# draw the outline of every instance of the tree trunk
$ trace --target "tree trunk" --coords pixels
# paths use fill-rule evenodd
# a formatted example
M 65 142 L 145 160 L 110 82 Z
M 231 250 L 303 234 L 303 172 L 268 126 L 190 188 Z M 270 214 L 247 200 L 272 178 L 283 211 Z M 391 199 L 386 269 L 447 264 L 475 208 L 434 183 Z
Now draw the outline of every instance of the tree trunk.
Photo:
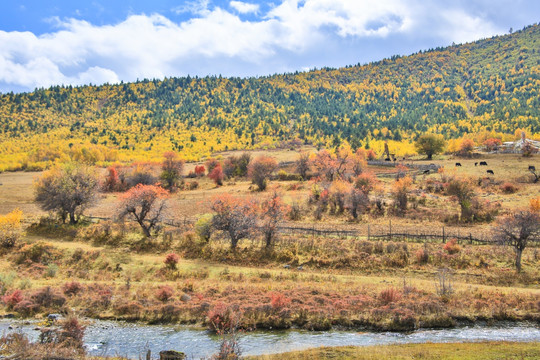
M 266 244 L 266 248 L 270 248 L 272 246 L 272 242 L 273 234 L 272 232 L 267 232 L 265 235 Z
M 151 237 L 151 235 L 149 229 L 145 226 L 142 227 L 144 233 L 147 238 Z
M 432 160 L 432 155 L 434 154 L 429 153 L 425 154 L 427 155 L 427 160 Z
M 75 214 L 74 212 L 70 212 L 69 214 L 70 220 L 70 224 L 73 225 L 77 223 L 77 218 L 76 220 Z
M 524 250 L 516 248 L 516 259 L 515 261 L 516 269 L 518 273 L 521 272 L 521 265 L 522 251 Z

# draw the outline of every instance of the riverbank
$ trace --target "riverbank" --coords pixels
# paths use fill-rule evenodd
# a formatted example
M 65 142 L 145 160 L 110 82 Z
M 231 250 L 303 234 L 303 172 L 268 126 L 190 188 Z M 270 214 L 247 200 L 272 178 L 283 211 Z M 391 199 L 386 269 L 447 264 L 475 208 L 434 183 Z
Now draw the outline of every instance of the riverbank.
M 70 240 L 28 236 L 0 260 L 0 280 L 4 286 L 3 307 L 0 312 L 24 318 L 42 318 L 50 313 L 71 314 L 86 318 L 135 321 L 153 324 L 193 324 L 210 328 L 224 326 L 228 316 L 239 317 L 237 325 L 244 330 L 297 328 L 311 330 L 342 329 L 388 331 L 411 331 L 424 328 L 450 328 L 464 323 L 473 324 L 479 321 L 494 322 L 503 320 L 540 322 L 538 299 L 540 292 L 534 280 L 498 286 L 480 283 L 498 270 L 506 278 L 518 279 L 514 271 L 497 266 L 481 268 L 472 265 L 445 271 L 430 265 L 410 264 L 402 268 L 389 267 L 378 273 L 348 269 L 323 269 L 307 265 L 295 267 L 276 263 L 264 265 L 240 265 L 224 258 L 222 262 L 182 258 L 172 267 L 166 264 L 167 253 L 137 253 L 76 239 Z M 383 249 L 384 255 L 375 252 L 365 261 L 375 265 L 384 262 L 383 256 L 415 252 L 418 245 L 392 241 Z M 487 258 L 489 254 L 500 254 L 501 260 L 507 249 L 494 247 L 470 245 L 449 260 L 462 262 L 478 253 Z M 243 248 L 232 255 L 223 243 L 222 256 L 248 256 L 250 252 L 263 254 L 263 250 Z M 363 246 L 375 249 L 380 243 L 362 242 Z M 533 278 L 537 268 L 520 276 Z M 192 243 L 194 236 L 183 235 L 183 241 Z M 319 243 L 312 251 L 322 253 Z M 216 241 L 211 245 L 216 247 L 220 244 Z
M 384 359 L 389 360 L 422 359 L 468 360 L 513 359 L 523 360 L 540 358 L 540 343 L 536 342 L 526 343 L 504 342 L 483 342 L 481 343 L 439 343 L 394 345 L 358 347 L 324 347 L 302 351 L 270 355 L 247 357 L 246 360 L 311 360 L 340 359 L 345 360 L 349 359 L 364 360 Z

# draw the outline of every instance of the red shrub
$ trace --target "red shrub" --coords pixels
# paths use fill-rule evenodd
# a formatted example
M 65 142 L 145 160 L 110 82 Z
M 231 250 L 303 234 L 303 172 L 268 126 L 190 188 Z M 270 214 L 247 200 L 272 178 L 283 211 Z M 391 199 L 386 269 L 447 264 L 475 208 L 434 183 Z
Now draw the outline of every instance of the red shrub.
M 55 290 L 49 287 L 44 288 L 40 289 L 35 292 L 31 295 L 31 299 L 35 302 L 34 303 L 42 307 L 49 308 L 59 308 L 63 306 L 66 302 L 66 298 Z
M 197 177 L 201 177 L 204 176 L 206 170 L 204 166 L 205 165 L 199 165 L 195 167 L 195 174 Z
M 124 316 L 139 317 L 142 312 L 144 311 L 144 307 L 139 303 L 136 301 L 129 301 L 131 302 L 120 303 L 115 305 L 114 308 L 115 313 L 118 315 Z
M 24 297 L 22 291 L 17 289 L 8 294 L 4 295 L 2 298 L 3 301 L 9 309 L 12 309 L 24 299 Z
M 71 281 L 73 282 L 69 282 L 65 283 L 62 289 L 64 294 L 71 297 L 76 295 L 83 290 L 83 285 L 76 281 Z
M 453 238 L 455 239 L 450 239 L 443 247 L 445 251 L 449 254 L 455 254 L 460 252 L 461 251 L 461 247 L 457 244 L 457 239 Z
M 120 185 L 120 181 L 117 170 L 115 167 L 110 167 L 106 170 L 108 171 L 108 175 L 106 177 L 102 187 L 103 191 L 110 192 L 116 191 L 119 190 Z
M 220 332 L 225 332 L 229 331 L 233 329 L 237 326 L 242 315 L 237 309 L 236 311 L 231 307 L 226 305 L 222 302 L 215 304 L 213 308 L 208 312 L 208 323 L 211 329 Z
M 213 158 L 211 158 L 206 161 L 206 167 L 208 171 L 208 174 L 210 174 L 215 168 L 216 167 L 220 164 L 218 160 Z
M 23 300 L 17 304 L 13 309 L 15 311 L 25 317 L 33 314 L 39 310 L 39 305 L 29 300 Z
M 278 292 L 274 292 L 270 294 L 270 301 L 271 305 L 274 310 L 280 310 L 288 306 L 291 302 L 292 301 L 283 294 Z
M 169 286 L 165 285 L 161 286 L 160 286 L 156 292 L 156 295 L 155 295 L 157 299 L 163 302 L 165 302 L 172 298 L 174 294 L 174 290 Z
M 393 288 L 388 288 L 386 289 L 381 291 L 379 295 L 379 297 L 384 304 L 387 304 L 398 301 L 401 297 L 401 294 L 397 289 Z
M 58 334 L 58 342 L 68 347 L 81 349 L 84 348 L 83 337 L 84 337 L 85 327 L 81 325 L 77 318 L 73 317 L 69 317 L 62 323 L 60 331 Z
M 111 288 L 105 285 L 95 283 L 87 286 L 87 293 L 92 294 L 91 303 L 93 308 L 107 308 L 111 305 L 112 293 L 113 293 Z
M 164 262 L 168 269 L 175 270 L 177 267 L 177 265 L 180 259 L 178 255 L 174 253 L 171 253 L 167 255 L 164 261 Z
M 219 186 L 223 185 L 224 175 L 221 165 L 218 164 L 218 165 L 214 167 L 214 168 L 208 175 L 209 178 L 213 180 L 216 185 Z

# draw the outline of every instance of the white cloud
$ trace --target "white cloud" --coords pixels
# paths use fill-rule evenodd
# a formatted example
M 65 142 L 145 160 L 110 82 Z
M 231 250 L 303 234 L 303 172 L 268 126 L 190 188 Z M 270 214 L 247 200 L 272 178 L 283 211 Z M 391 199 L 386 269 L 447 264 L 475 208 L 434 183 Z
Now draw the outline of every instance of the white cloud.
M 440 36 L 456 43 L 462 43 L 492 36 L 494 34 L 503 32 L 502 30 L 480 17 L 468 14 L 461 9 L 452 9 L 441 14 L 443 21 L 447 23 L 448 26 L 439 30 Z
M 192 0 L 194 1 L 189 1 L 182 5 L 176 7 L 171 10 L 178 14 L 188 13 L 198 15 L 205 15 L 210 11 L 208 10 L 209 4 L 209 0 Z
M 261 15 L 258 5 L 237 1 L 230 1 L 231 11 L 217 7 L 209 8 L 209 0 L 198 0 L 176 10 L 197 15 L 179 24 L 159 14 L 130 16 L 120 24 L 97 26 L 81 20 L 55 20 L 59 30 L 39 36 L 26 32 L 0 32 L 0 90 L 9 89 L 10 85 L 31 88 L 58 84 L 75 84 L 131 81 L 140 78 L 158 78 L 191 74 L 217 74 L 235 67 L 234 72 L 246 75 L 260 74 L 261 69 L 268 69 L 268 64 L 277 64 L 272 73 L 309 66 L 334 65 L 317 63 L 317 58 L 329 58 L 328 49 L 341 41 L 371 39 L 380 43 L 382 47 L 394 42 L 427 34 L 440 40 L 437 45 L 444 45 L 451 41 L 468 41 L 494 34 L 499 30 L 489 21 L 462 9 L 444 5 L 424 5 L 423 0 L 371 0 L 367 1 L 343 0 L 284 0 Z M 249 21 L 239 18 L 238 13 L 257 13 L 260 17 Z M 337 49 L 333 59 L 340 59 L 340 50 L 351 52 L 350 48 Z M 297 63 L 287 63 L 287 56 L 296 59 Z M 363 50 L 360 46 L 356 51 L 359 57 Z
M 253 13 L 257 13 L 259 9 L 259 5 L 257 4 L 248 3 L 239 1 L 230 1 L 230 6 L 240 13 L 242 14 Z

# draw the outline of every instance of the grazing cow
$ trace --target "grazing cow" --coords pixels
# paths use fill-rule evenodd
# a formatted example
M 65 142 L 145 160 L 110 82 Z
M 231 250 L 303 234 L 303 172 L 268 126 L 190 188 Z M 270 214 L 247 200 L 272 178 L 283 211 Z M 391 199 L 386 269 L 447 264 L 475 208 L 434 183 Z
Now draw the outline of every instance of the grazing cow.
M 487 166 L 488 165 L 486 161 L 482 161 L 478 164 L 481 166 Z
M 473 163 L 475 164 L 476 167 L 478 164 L 478 162 Z
M 389 158 L 385 158 L 385 161 L 391 161 L 391 159 Z
M 428 170 L 424 170 L 423 173 L 424 174 L 429 174 L 430 172 L 429 168 Z
M 494 171 L 492 170 L 487 170 L 487 173 L 490 174 L 494 175 Z
M 530 171 L 534 171 L 532 172 L 536 171 L 536 170 L 535 166 L 529 165 L 528 170 Z
M 462 165 L 462 164 L 458 162 L 459 163 L 455 163 L 456 168 L 457 166 L 461 167 Z

